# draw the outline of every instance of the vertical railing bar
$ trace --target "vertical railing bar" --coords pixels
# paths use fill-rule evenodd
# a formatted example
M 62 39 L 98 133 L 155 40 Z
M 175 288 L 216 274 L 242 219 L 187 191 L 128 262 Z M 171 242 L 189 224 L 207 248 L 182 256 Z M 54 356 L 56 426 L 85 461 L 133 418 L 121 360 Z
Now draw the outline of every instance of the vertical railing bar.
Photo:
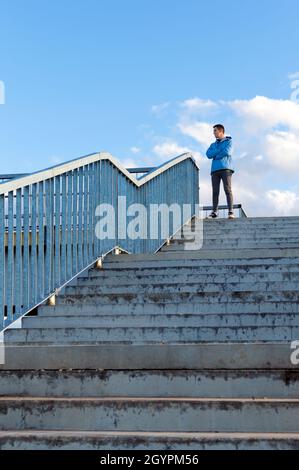
M 95 209 L 100 205 L 101 201 L 101 170 L 102 160 L 99 160 L 96 165 L 96 200 Z M 100 241 L 99 236 L 98 238 L 94 232 L 96 248 L 96 257 L 98 257 L 101 255 L 100 248 Z M 95 217 L 95 227 L 96 225 L 99 217 Z
M 92 261 L 93 257 L 93 240 L 94 242 L 93 229 L 94 217 L 93 210 L 94 204 L 93 206 L 94 194 L 94 180 L 93 176 L 94 168 L 94 163 L 89 164 L 89 262 Z
M 38 290 L 39 294 L 38 296 L 38 300 L 41 300 L 44 296 L 44 248 L 44 200 L 43 202 L 44 194 L 44 181 L 38 182 Z
M 83 236 L 83 256 L 84 254 L 83 260 L 84 260 L 83 264 L 87 266 L 88 260 L 88 236 L 87 238 L 88 230 L 88 165 L 85 165 L 84 168 L 84 216 L 83 231 L 84 229 Z
M 16 247 L 15 249 L 16 253 L 15 276 L 15 286 L 14 290 L 15 298 L 15 310 L 17 313 L 21 313 L 22 288 L 21 290 L 22 270 L 22 206 L 22 189 L 20 188 L 16 190 Z
M 24 240 L 24 244 L 23 251 L 24 249 L 23 268 L 23 302 L 22 311 L 26 311 L 29 307 L 29 186 L 25 186 L 23 195 L 24 211 L 24 234 L 23 232 Z M 19 262 L 15 259 L 15 263 Z M 20 314 L 23 312 L 15 312 Z
M 72 172 L 71 170 L 68 174 L 67 183 L 68 187 L 67 188 L 67 278 L 70 278 L 72 275 L 72 179 L 73 177 Z
M 79 172 L 79 188 L 78 215 L 78 263 L 79 269 L 80 271 L 83 267 L 83 231 L 82 233 L 83 227 L 82 225 L 83 223 L 82 219 L 83 215 L 83 167 L 80 167 Z
M 23 261 L 24 261 L 23 266 L 23 306 L 22 311 L 28 309 L 29 305 L 29 214 L 30 210 L 29 205 L 29 187 L 28 185 L 24 187 L 23 199 L 24 207 L 23 215 L 24 219 L 23 224 L 24 222 L 24 230 L 23 232 L 24 242 L 23 250 L 24 254 Z M 20 313 L 22 312 L 17 312 Z
M 50 198 L 51 204 L 50 202 L 51 215 L 50 219 L 51 247 L 51 261 L 50 282 L 50 291 L 52 292 L 54 291 L 55 283 L 54 262 L 54 250 L 55 246 L 54 231 L 54 209 L 55 211 L 54 202 L 54 177 L 52 177 L 50 181 Z
M 13 318 L 13 282 L 14 268 L 14 264 L 13 243 L 14 245 L 13 237 L 14 233 L 13 232 L 14 227 L 13 212 L 13 191 L 8 192 L 8 246 L 7 269 L 7 283 L 6 287 L 7 293 L 7 320 L 6 318 L 7 323 L 12 322 Z
M 55 283 L 55 288 L 59 287 L 60 283 L 60 242 L 61 236 L 60 231 L 61 233 L 60 216 L 60 200 L 61 196 L 60 191 L 60 175 L 55 176 L 55 230 L 54 234 L 55 240 L 55 269 L 54 267 L 55 273 L 55 278 L 54 285 Z
M 113 207 L 113 190 L 112 171 L 112 166 L 110 161 L 107 161 L 108 177 L 108 185 L 107 190 L 108 188 L 108 193 L 109 205 L 110 203 Z M 109 223 L 112 224 L 114 223 L 113 218 L 112 220 L 113 215 L 111 213 L 111 217 L 109 217 Z M 108 239 L 109 243 L 110 244 L 115 245 L 114 240 Z
M 107 177 L 107 160 L 103 160 L 102 163 L 102 180 L 101 178 L 102 184 L 102 202 L 105 204 L 107 204 L 107 184 L 108 186 Z M 107 251 L 106 248 L 107 244 L 107 240 L 105 238 L 100 241 L 102 241 L 102 245 L 101 252 L 103 252 Z
M 62 219 L 61 240 L 61 280 L 63 284 L 66 280 L 66 202 L 67 198 L 66 193 L 66 175 L 65 172 L 62 176 L 62 199 L 61 203 L 62 209 Z
M 93 226 L 92 230 L 93 248 L 93 252 L 92 256 L 94 260 L 95 259 L 97 255 L 97 239 L 95 233 L 95 228 L 96 220 L 95 213 L 97 202 L 97 193 L 98 187 L 97 183 L 98 161 L 93 163 L 93 168 L 93 218 Z
M 31 241 L 30 264 L 30 305 L 33 305 L 37 303 L 37 272 L 36 268 L 37 258 L 37 203 L 36 205 L 37 199 L 37 185 L 35 182 L 32 186 L 31 207 Z
M 48 294 L 51 290 L 51 191 L 50 187 L 51 183 L 50 179 L 45 180 L 45 196 L 46 198 L 45 203 L 46 230 L 45 234 L 46 234 L 45 246 L 46 251 L 45 258 L 46 258 L 45 263 L 45 290 Z
M 77 271 L 78 262 L 77 257 L 77 222 L 78 212 L 77 191 L 78 175 L 78 171 L 76 168 L 73 172 L 73 210 L 72 208 L 73 216 L 73 232 L 72 230 L 73 238 L 73 247 L 72 253 L 73 255 L 72 272 L 74 275 Z

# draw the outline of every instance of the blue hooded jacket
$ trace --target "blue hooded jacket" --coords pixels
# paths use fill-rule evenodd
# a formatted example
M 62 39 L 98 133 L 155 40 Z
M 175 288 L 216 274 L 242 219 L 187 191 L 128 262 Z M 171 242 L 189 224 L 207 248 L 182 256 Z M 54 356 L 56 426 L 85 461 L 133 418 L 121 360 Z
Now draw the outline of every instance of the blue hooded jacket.
M 232 139 L 230 136 L 226 136 L 223 140 L 216 139 L 215 143 L 212 143 L 206 153 L 206 155 L 209 159 L 213 159 L 211 167 L 211 174 L 216 171 L 221 170 L 229 169 L 234 173 L 234 167 L 232 161 L 231 153 L 232 143 Z

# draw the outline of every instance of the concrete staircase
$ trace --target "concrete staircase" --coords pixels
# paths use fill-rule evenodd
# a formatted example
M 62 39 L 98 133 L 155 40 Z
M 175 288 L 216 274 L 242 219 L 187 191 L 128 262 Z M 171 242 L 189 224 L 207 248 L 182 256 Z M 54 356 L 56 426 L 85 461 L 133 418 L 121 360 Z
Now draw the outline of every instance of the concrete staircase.
M 25 316 L 19 328 L 9 328 L 5 332 L 6 363 L 0 369 L 0 449 L 299 449 L 299 366 L 291 363 L 291 341 L 299 338 L 299 217 L 273 217 L 227 220 L 204 220 L 204 242 L 201 250 L 185 250 L 185 240 L 176 240 L 154 255 L 107 255 L 103 270 L 89 269 L 57 296 L 56 306 L 41 305 L 38 309 L 38 316 Z

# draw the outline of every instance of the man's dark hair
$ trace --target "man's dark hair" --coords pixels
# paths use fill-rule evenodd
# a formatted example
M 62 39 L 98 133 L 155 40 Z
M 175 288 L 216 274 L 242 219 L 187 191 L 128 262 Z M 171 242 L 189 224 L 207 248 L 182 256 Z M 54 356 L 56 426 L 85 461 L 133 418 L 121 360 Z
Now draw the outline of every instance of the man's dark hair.
M 222 130 L 224 134 L 225 132 L 225 127 L 221 124 L 217 124 L 213 126 L 213 128 L 217 128 L 218 130 Z

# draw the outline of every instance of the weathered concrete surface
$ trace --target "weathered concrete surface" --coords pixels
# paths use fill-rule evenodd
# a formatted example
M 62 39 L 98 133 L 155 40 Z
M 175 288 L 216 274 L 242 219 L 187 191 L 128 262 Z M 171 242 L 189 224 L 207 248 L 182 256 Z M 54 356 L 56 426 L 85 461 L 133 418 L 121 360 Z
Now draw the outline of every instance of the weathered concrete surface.
M 224 398 L 239 397 L 247 397 L 250 389 L 250 396 L 257 398 L 298 398 L 299 378 L 299 370 L 258 370 L 230 369 L 192 370 L 184 369 L 160 370 L 109 370 L 105 369 L 93 370 L 72 370 L 60 370 L 58 374 L 57 370 L 14 370 L 0 371 L 0 388 L 1 396 L 42 396 L 53 397 L 57 396 L 72 397 L 113 397 L 117 396 L 146 397 L 158 396 L 163 397 L 220 397 Z
M 247 449 L 299 449 L 299 366 L 291 363 L 291 340 L 299 338 L 299 217 L 273 217 L 229 220 L 206 220 L 203 225 L 203 249 L 196 251 L 184 250 L 184 241 L 174 241 L 157 254 L 145 255 L 107 255 L 103 270 L 89 269 L 61 291 L 55 307 L 39 306 L 38 316 L 25 317 L 20 328 L 12 328 L 5 332 L 6 362 L 0 369 L 0 449 L 35 449 Z
M 225 313 L 238 315 L 251 313 L 259 315 L 268 313 L 280 315 L 281 314 L 299 313 L 299 303 L 289 300 L 254 302 L 253 300 L 245 302 L 240 299 L 233 302 L 208 302 L 192 303 L 187 300 L 179 302 L 155 303 L 135 303 L 130 305 L 124 304 L 88 304 L 86 305 L 77 303 L 74 305 L 58 305 L 51 307 L 45 306 L 39 307 L 39 315 L 66 316 L 75 316 L 106 315 L 114 315 L 149 314 L 153 315 L 168 314 L 221 314 Z
M 35 343 L 49 345 L 61 344 L 108 343 L 118 343 L 123 342 L 151 344 L 167 343 L 172 344 L 209 343 L 216 342 L 220 343 L 233 342 L 261 342 L 263 341 L 290 342 L 299 338 L 299 326 L 265 326 L 261 325 L 253 326 L 196 326 L 192 325 L 184 326 L 178 326 L 173 320 L 170 325 L 164 326 L 119 327 L 115 326 L 109 327 L 64 327 L 56 328 L 52 327 L 46 328 L 31 328 L 11 329 L 6 332 L 5 337 L 6 346 L 25 343 L 30 344 Z
M 176 327 L 225 327 L 229 325 L 229 327 L 279 327 L 284 326 L 295 327 L 299 327 L 299 315 L 292 313 L 285 315 L 280 315 L 268 313 L 261 315 L 254 313 L 245 313 L 241 315 L 231 314 L 194 313 L 192 314 L 152 314 L 119 314 L 111 315 L 97 314 L 84 316 L 84 328 L 103 328 L 122 327 L 126 328 L 133 327 L 146 328 L 150 327 L 165 328 L 171 325 L 176 325 Z M 54 328 L 78 328 L 82 327 L 82 318 L 78 315 L 68 315 L 62 316 L 43 315 L 45 316 L 25 317 L 22 322 L 22 327 L 27 329 Z
M 60 345 L 28 344 L 17 346 L 10 345 L 6 346 L 6 360 L 4 365 L 0 366 L 0 370 L 33 369 L 66 369 L 70 368 L 79 369 L 168 369 L 251 369 L 281 369 L 299 368 L 290 361 L 291 350 L 289 342 L 285 343 L 280 343 L 202 343 L 194 344 L 190 343 L 182 344 L 125 344 L 119 343 L 89 344 Z
M 100 431 L 96 432 L 90 431 L 27 431 L 12 431 L 0 432 L 0 450 L 42 450 L 46 449 L 57 450 L 169 450 L 299 450 L 299 437 L 297 433 L 201 433 L 189 432 L 185 433 L 179 432 L 130 432 Z
M 157 431 L 162 432 L 171 430 L 178 432 L 297 432 L 299 417 L 299 399 L 225 398 L 147 397 L 101 397 L 75 398 L 57 397 L 53 398 L 37 397 L 16 397 L 0 397 L 0 424 L 2 430 L 18 430 L 22 429 L 57 430 L 61 429 L 80 430 Z

